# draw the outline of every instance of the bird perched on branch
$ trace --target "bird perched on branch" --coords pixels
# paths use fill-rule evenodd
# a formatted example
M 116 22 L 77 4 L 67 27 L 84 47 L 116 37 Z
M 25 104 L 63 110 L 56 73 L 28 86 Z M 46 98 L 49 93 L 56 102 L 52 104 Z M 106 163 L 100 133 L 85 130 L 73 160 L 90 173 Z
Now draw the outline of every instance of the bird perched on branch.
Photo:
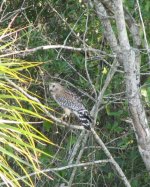
M 69 116 L 72 112 L 73 113 L 77 116 L 81 123 L 84 127 L 85 129 L 90 130 L 91 128 L 92 121 L 91 117 L 89 113 L 82 103 L 81 104 L 81 100 L 72 92 L 66 89 L 61 85 L 58 83 L 52 83 L 49 85 L 49 89 L 55 101 L 64 109 L 65 113 L 65 115 Z

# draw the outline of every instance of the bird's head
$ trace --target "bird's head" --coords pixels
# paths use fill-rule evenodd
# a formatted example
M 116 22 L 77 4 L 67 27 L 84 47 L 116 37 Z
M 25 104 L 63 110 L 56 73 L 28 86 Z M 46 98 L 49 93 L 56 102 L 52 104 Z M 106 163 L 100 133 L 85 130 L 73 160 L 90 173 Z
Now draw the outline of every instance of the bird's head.
M 50 83 L 49 86 L 49 90 L 51 93 L 55 93 L 60 92 L 64 89 L 63 88 L 59 83 Z

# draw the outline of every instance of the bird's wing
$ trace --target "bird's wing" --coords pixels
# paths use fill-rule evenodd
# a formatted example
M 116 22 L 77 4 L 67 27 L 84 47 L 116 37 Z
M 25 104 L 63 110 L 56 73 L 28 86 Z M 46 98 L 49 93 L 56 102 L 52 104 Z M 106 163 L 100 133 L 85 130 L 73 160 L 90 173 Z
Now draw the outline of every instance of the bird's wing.
M 77 101 L 82 102 L 81 98 L 75 93 L 72 92 L 68 90 L 65 91 L 66 95 L 70 98 L 72 98 L 72 100 L 76 100 Z

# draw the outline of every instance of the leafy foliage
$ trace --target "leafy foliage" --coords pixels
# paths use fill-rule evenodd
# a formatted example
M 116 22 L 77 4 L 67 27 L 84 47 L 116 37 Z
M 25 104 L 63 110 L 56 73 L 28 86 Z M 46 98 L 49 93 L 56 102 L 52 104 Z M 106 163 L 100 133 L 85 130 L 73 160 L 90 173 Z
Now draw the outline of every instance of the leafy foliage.
M 12 41 L 9 37 L 4 37 L 0 49 L 1 52 L 0 57 L 1 62 L 0 67 L 0 122 L 1 136 L 0 140 L 1 144 L 1 159 L 0 172 L 1 180 L 16 186 L 23 185 L 16 178 L 27 176 L 22 181 L 24 185 L 35 186 L 34 181 L 29 175 L 33 172 L 38 172 L 42 166 L 44 168 L 59 167 L 67 164 L 74 146 L 78 140 L 79 131 L 67 129 L 56 125 L 51 125 L 51 120 L 49 120 L 42 109 L 43 106 L 58 117 L 63 112 L 59 110 L 57 104 L 50 99 L 46 88 L 49 81 L 58 81 L 68 85 L 69 88 L 76 91 L 82 98 L 87 108 L 91 109 L 95 101 L 95 94 L 90 84 L 86 70 L 86 65 L 90 77 L 97 93 L 103 88 L 107 76 L 114 60 L 109 47 L 103 33 L 102 27 L 94 11 L 86 9 L 86 4 L 82 1 L 67 1 L 63 0 L 59 1 L 40 0 L 32 1 L 30 0 L 23 3 L 19 1 L 8 1 L 3 6 L 4 14 L 7 15 L 7 12 L 18 10 L 19 14 L 14 21 L 11 29 L 1 30 L 0 37 L 16 31 L 14 29 L 28 27 L 16 33 L 17 39 Z M 118 162 L 130 181 L 133 187 L 145 186 L 149 187 L 149 177 L 139 155 L 135 137 L 130 123 L 126 123 L 129 115 L 125 92 L 123 68 L 119 66 L 117 71 L 105 93 L 97 120 L 96 131 L 106 144 L 117 162 Z M 92 184 L 96 186 L 123 186 L 118 176 L 113 172 L 109 164 L 103 164 L 102 166 L 96 165 L 77 169 L 77 174 L 75 177 L 73 186 L 79 186 Z M 84 38 L 85 36 L 86 45 L 106 52 L 105 56 L 87 51 L 87 53 L 80 51 L 72 51 L 61 49 L 39 50 L 33 53 L 27 54 L 22 53 L 15 56 L 11 55 L 4 57 L 3 54 L 8 54 L 14 50 L 24 50 L 27 48 L 33 48 L 44 45 L 55 45 L 60 44 L 75 47 L 84 47 Z M 149 116 L 150 91 L 149 86 L 150 82 L 148 73 L 149 69 L 147 54 L 142 51 L 141 82 L 141 91 L 147 110 Z M 53 181 L 45 176 L 41 176 L 37 181 L 36 186 L 52 186 L 59 185 L 70 180 L 72 169 L 56 172 L 52 172 Z M 81 162 L 87 162 L 93 160 L 98 160 L 107 158 L 99 146 L 97 148 L 95 143 L 92 138 L 89 138 L 82 157 Z M 149 1 L 139 0 L 141 8 L 147 35 L 149 40 L 149 13 L 150 5 Z M 124 4 L 139 24 L 141 31 L 141 36 L 144 37 L 139 14 L 136 5 L 136 1 L 124 1 Z M 33 96 L 39 98 L 42 104 L 38 103 L 25 95 L 12 84 L 12 82 Z M 2 19 L 2 27 L 6 28 L 14 15 L 12 15 L 6 19 Z M 52 141 L 61 147 L 52 147 Z M 52 111 L 48 106 L 54 108 L 57 112 Z M 113 26 L 116 33 L 115 24 L 112 19 Z M 75 123 L 74 118 L 71 118 L 71 122 Z M 132 39 L 129 32 L 129 36 L 132 44 Z M 143 41 L 142 48 L 146 47 Z M 88 20 L 88 28 L 85 27 Z M 42 125 L 37 123 L 42 121 Z M 20 11 L 21 6 L 24 8 Z
M 33 81 L 30 75 L 30 68 L 35 68 L 33 67 L 39 66 L 39 62 L 28 62 L 24 60 L 11 58 L 5 58 L 1 57 L 0 60 L 0 77 L 1 81 L 0 86 L 0 140 L 1 147 L 0 150 L 1 154 L 0 159 L 1 159 L 0 170 L 1 181 L 0 185 L 4 183 L 10 186 L 22 186 L 21 184 L 28 186 L 34 186 L 31 177 L 30 179 L 29 171 L 39 172 L 41 163 L 39 159 L 42 155 L 47 155 L 49 158 L 51 155 L 38 148 L 38 144 L 42 144 L 44 148 L 48 144 L 53 144 L 49 139 L 35 128 L 32 124 L 42 120 L 43 121 L 47 120 L 42 114 L 42 110 L 41 106 L 45 106 L 34 101 L 25 94 L 27 86 Z M 1 52 L 12 46 L 13 42 L 12 40 L 8 45 L 1 46 Z M 12 31 L 5 32 L 5 30 L 1 31 L 2 35 L 4 40 L 9 32 L 10 35 Z M 22 182 L 20 184 L 20 178 Z M 23 178 L 20 176 L 24 176 Z

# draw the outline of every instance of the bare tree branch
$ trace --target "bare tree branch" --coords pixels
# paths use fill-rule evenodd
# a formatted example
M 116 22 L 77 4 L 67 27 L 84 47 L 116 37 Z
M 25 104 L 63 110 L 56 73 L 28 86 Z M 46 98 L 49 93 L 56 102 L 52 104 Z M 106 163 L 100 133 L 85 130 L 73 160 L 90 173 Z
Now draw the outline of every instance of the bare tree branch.
M 81 126 L 71 125 L 65 122 L 58 118 L 57 118 L 50 113 L 42 104 L 37 98 L 32 96 L 29 94 L 24 90 L 16 84 L 9 79 L 7 77 L 6 80 L 18 90 L 22 93 L 27 97 L 32 100 L 40 104 L 40 106 L 45 113 L 46 113 L 46 115 L 56 122 L 60 124 L 64 124 L 63 125 L 74 129 L 78 129 L 82 130 L 85 128 Z
M 76 167 L 81 167 L 94 165 L 101 164 L 105 164 L 111 162 L 111 160 L 107 159 L 103 160 L 99 160 L 91 162 L 84 163 L 74 164 L 69 165 L 61 167 L 53 168 L 46 169 L 42 170 L 29 174 L 26 176 L 20 177 L 13 180 L 22 180 L 29 177 L 30 175 L 30 177 L 35 175 L 47 173 L 49 172 L 60 171 Z M 4 181 L 3 183 L 0 183 L 1 186 L 6 185 Z
M 150 55 L 148 42 L 146 33 L 145 28 L 145 27 L 142 16 L 141 9 L 139 3 L 139 2 L 140 1 L 136 0 L 138 6 L 139 14 L 141 21 L 143 30 L 144 38 L 145 46 L 147 51 L 148 59 L 149 57 L 149 62 L 148 62 L 150 66 Z
M 77 48 L 69 46 L 59 45 L 48 45 L 44 46 L 40 46 L 35 48 L 29 49 L 24 50 L 16 51 L 9 53 L 0 55 L 0 58 L 6 57 L 8 56 L 15 55 L 23 53 L 27 55 L 27 54 L 40 50 L 56 49 L 59 48 L 68 50 L 79 51 L 85 51 L 85 50 L 87 51 L 96 52 L 100 54 L 105 55 L 112 57 L 114 57 L 114 55 L 108 54 L 107 53 L 97 49 L 89 48 Z
M 122 170 L 118 164 L 114 159 L 109 151 L 106 147 L 105 145 L 99 137 L 93 128 L 92 127 L 91 131 L 96 141 L 101 147 L 104 152 L 111 161 L 111 162 L 113 165 L 115 169 L 116 172 L 117 170 L 117 174 L 120 176 L 126 187 L 131 187 L 131 186 L 125 175 Z
M 116 22 L 119 41 L 120 45 L 116 42 L 116 38 L 113 33 L 111 24 L 107 19 L 107 21 L 102 18 L 102 11 L 106 17 L 107 14 L 102 5 L 102 4 L 95 0 L 96 11 L 100 18 L 103 25 L 104 31 L 104 33 L 109 43 L 112 50 L 117 56 L 119 63 L 123 64 L 125 73 L 126 91 L 128 99 L 129 107 L 132 118 L 133 123 L 138 144 L 139 151 L 147 168 L 148 172 L 150 169 L 150 130 L 147 119 L 145 110 L 143 104 L 141 100 L 141 96 L 139 87 L 140 83 L 140 54 L 138 50 L 137 51 L 130 47 L 129 41 L 126 29 L 124 14 L 122 2 L 121 0 L 112 1 L 108 2 L 107 0 L 101 0 L 102 3 L 105 3 L 106 8 L 108 4 L 108 6 L 112 11 L 114 13 Z M 136 45 L 140 44 L 138 39 L 138 41 Z M 134 38 L 138 37 L 134 34 Z M 99 11 L 101 14 L 98 13 Z

